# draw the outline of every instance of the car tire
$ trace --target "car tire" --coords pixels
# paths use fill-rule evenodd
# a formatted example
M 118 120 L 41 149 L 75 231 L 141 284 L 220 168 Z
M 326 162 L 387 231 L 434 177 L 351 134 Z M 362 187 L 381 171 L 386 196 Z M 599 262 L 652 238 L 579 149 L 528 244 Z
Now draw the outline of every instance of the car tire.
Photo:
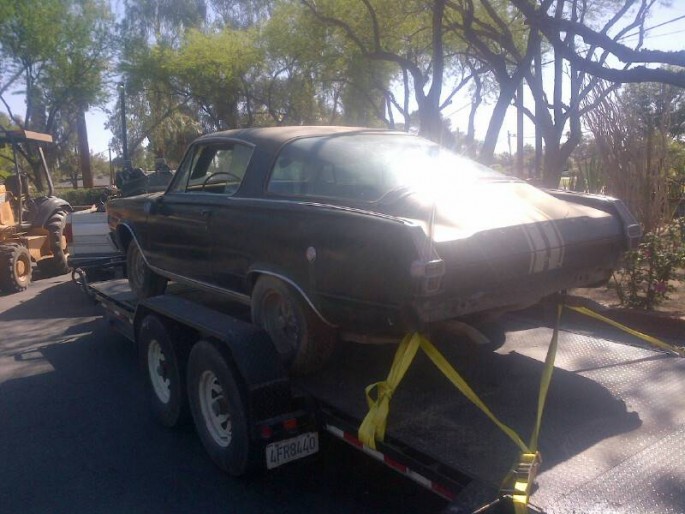
M 32 265 L 30 253 L 27 248 L 17 244 L 5 244 L 0 247 L 0 290 L 9 293 L 14 293 L 26 290 L 31 281 L 32 273 Z
M 188 361 L 187 375 L 189 403 L 197 433 L 211 460 L 221 469 L 233 476 L 241 476 L 250 470 L 256 461 L 253 447 L 249 438 L 248 419 L 244 398 L 241 392 L 238 379 L 231 363 L 213 343 L 206 341 L 199 341 L 192 348 Z
M 322 368 L 331 356 L 336 346 L 337 336 L 336 331 L 324 323 L 312 309 L 292 287 L 280 280 L 270 276 L 263 276 L 258 279 L 252 292 L 251 309 L 253 323 L 265 329 L 270 336 L 287 369 L 293 374 L 306 374 L 315 372 Z
M 37 263 L 42 275 L 47 277 L 61 275 L 68 273 L 69 269 L 66 249 L 63 245 L 63 234 L 66 222 L 67 213 L 62 210 L 57 210 L 49 219 L 45 226 L 48 234 L 47 238 L 49 247 L 52 256 L 41 260 Z
M 138 298 L 142 299 L 163 294 L 166 288 L 167 283 L 167 279 L 158 275 L 149 269 L 140 249 L 135 241 L 131 241 L 128 246 L 126 264 L 128 281 L 131 289 Z
M 157 315 L 149 314 L 142 319 L 138 335 L 138 344 L 140 368 L 144 376 L 144 380 L 150 405 L 155 418 L 165 427 L 173 427 L 182 425 L 189 420 L 189 410 L 186 392 L 185 373 L 185 367 L 187 355 L 182 346 L 175 341 L 173 336 Z

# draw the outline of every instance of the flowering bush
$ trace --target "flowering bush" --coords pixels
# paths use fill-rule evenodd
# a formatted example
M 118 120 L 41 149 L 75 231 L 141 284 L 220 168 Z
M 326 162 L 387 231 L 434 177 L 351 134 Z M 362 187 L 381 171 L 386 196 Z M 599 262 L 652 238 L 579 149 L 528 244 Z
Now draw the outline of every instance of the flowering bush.
M 614 279 L 618 296 L 622 305 L 641 308 L 651 310 L 667 297 L 673 286 L 668 282 L 676 278 L 678 270 L 685 265 L 685 221 L 681 218 L 668 225 L 661 230 L 647 233 L 637 249 L 626 254 L 623 268 L 619 272 L 614 274 Z

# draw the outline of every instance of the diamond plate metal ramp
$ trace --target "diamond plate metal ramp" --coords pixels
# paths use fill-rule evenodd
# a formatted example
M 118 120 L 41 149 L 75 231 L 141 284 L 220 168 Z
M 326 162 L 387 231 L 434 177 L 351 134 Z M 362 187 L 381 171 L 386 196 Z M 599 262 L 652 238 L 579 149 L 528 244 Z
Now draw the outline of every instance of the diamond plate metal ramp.
M 580 335 L 567 330 L 560 333 L 558 354 L 539 441 L 544 460 L 530 504 L 547 513 L 685 513 L 685 386 L 683 379 L 685 360 L 633 345 L 632 338 L 612 335 L 613 341 L 585 333 Z M 395 393 L 391 404 L 387 436 L 438 460 L 488 486 L 496 488 L 519 454 L 515 445 L 441 375 L 421 351 Z M 435 338 L 434 343 L 500 419 L 528 439 L 534 423 L 538 385 L 552 331 L 521 319 L 511 319 L 506 324 L 506 341 L 497 349 L 476 346 L 456 337 Z M 323 373 L 302 379 L 301 385 L 331 405 L 361 421 L 366 412 L 364 386 L 386 378 L 395 348 L 391 346 L 361 346 L 348 343 L 341 345 L 332 365 Z
M 625 403 L 626 412 L 635 416 L 636 424 L 634 428 L 612 435 L 612 427 L 618 428 L 617 419 L 612 416 L 598 416 L 596 420 L 574 430 L 564 430 L 551 413 L 543 422 L 543 432 L 548 432 L 542 454 L 554 459 L 554 465 L 543 465 L 531 503 L 550 513 L 685 513 L 685 395 L 685 360 L 668 356 L 650 349 L 631 346 L 624 343 L 637 344 L 633 338 L 612 335 L 616 341 L 568 332 L 561 335 L 557 367 L 589 379 L 601 386 L 616 399 Z M 544 350 L 531 343 L 530 330 L 509 333 L 506 343 L 499 352 L 514 351 L 540 360 Z M 585 402 L 590 409 L 597 399 L 589 396 Z M 607 435 L 593 444 L 589 444 L 598 433 Z

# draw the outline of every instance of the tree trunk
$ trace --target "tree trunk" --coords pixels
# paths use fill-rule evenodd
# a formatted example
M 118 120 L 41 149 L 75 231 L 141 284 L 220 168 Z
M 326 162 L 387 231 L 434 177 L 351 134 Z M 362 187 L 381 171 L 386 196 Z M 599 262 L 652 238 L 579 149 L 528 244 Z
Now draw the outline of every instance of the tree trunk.
M 545 138 L 545 149 L 543 163 L 543 178 L 542 183 L 544 187 L 551 188 L 558 188 L 560 183 L 561 176 L 567 160 L 562 154 L 557 141 L 551 141 L 550 145 L 547 138 Z M 550 140 L 556 139 L 553 135 Z
M 480 155 L 480 160 L 486 164 L 490 164 L 493 160 L 499 134 L 505 118 L 507 110 L 514 95 L 516 90 L 516 83 L 511 82 L 500 82 L 500 94 L 495 105 L 481 150 Z
M 442 124 L 439 106 L 435 105 L 428 101 L 424 101 L 422 105 L 419 106 L 419 118 L 420 122 L 419 135 L 440 144 L 442 137 Z
M 94 186 L 93 181 L 93 177 L 91 165 L 90 153 L 85 115 L 85 109 L 80 108 L 77 117 L 76 123 L 78 144 L 80 169 L 84 188 L 91 188 Z

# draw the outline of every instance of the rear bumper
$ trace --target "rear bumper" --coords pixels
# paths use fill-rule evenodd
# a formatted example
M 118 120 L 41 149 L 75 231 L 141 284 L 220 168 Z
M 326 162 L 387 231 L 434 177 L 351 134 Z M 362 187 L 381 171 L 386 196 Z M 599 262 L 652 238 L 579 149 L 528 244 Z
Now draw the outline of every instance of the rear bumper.
M 523 276 L 514 280 L 498 283 L 493 283 L 477 288 L 465 288 L 452 295 L 440 295 L 428 298 L 418 298 L 412 306 L 420 322 L 428 323 L 463 317 L 474 314 L 492 311 L 503 311 L 518 310 L 534 304 L 544 297 L 556 292 L 577 287 L 595 286 L 605 282 L 611 277 L 612 268 L 600 268 L 590 269 L 560 269 L 549 271 L 543 274 Z

